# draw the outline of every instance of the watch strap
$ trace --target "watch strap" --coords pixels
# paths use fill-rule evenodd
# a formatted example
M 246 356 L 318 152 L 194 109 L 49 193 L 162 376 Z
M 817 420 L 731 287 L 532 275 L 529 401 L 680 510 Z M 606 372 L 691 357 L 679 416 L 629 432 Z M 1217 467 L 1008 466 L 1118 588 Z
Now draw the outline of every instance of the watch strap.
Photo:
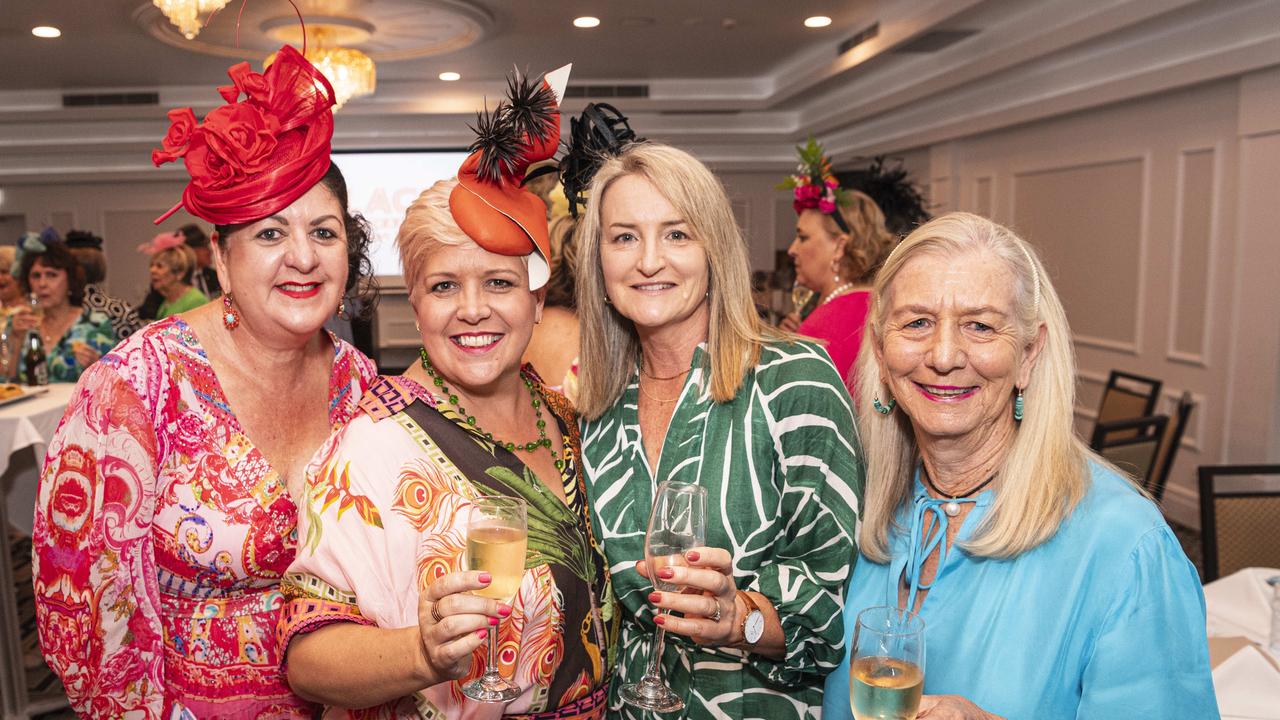
M 740 632 L 745 643 L 750 644 L 754 644 L 747 636 L 747 625 L 750 619 L 753 614 L 762 614 L 757 604 L 747 591 L 737 590 L 737 596 L 741 598 L 747 610 L 742 619 L 740 628 Z

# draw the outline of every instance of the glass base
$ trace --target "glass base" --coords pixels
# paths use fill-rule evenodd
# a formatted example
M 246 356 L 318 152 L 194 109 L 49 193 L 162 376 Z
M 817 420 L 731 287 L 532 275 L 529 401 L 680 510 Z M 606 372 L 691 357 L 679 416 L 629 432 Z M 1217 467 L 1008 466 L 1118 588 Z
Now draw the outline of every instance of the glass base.
M 503 678 L 497 671 L 487 672 L 479 678 L 463 686 L 462 691 L 465 696 L 475 701 L 489 703 L 508 703 L 519 697 L 521 693 L 520 688 Z
M 620 698 L 628 704 L 659 713 L 666 713 L 682 710 L 685 706 L 682 700 L 667 686 L 657 677 L 644 677 L 639 682 L 623 686 L 619 691 Z

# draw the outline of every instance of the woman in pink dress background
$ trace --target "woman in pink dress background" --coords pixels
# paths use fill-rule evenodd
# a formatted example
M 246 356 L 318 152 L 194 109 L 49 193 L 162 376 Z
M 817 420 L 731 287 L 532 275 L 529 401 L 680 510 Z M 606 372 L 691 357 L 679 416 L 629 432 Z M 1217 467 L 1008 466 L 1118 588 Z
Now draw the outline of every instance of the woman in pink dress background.
M 297 503 L 307 462 L 330 434 L 349 419 L 377 371 L 365 356 L 321 329 L 369 267 L 366 225 L 348 213 L 345 181 L 330 161 L 333 91 L 327 80 L 296 51 L 286 46 L 265 74 L 252 73 L 245 62 L 229 70 L 234 84 L 219 90 L 228 103 L 211 111 L 199 125 L 190 109 L 170 111 L 171 129 L 152 159 L 158 164 L 183 157 L 191 179 L 178 206 L 216 226 L 215 263 L 224 299 L 152 324 L 109 352 L 83 375 L 48 452 L 40 484 L 33 538 L 33 573 L 41 647 L 81 718 L 311 718 L 317 707 L 292 693 L 281 671 L 275 631 L 283 601 L 278 582 L 295 556 Z

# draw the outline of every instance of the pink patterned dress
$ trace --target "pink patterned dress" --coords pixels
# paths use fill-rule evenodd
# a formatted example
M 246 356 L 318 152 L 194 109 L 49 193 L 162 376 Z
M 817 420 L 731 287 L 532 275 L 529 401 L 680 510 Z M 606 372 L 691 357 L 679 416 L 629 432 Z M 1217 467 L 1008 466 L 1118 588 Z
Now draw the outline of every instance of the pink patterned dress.
M 246 437 L 192 328 L 177 316 L 154 324 L 129 338 L 85 372 L 49 449 L 42 475 L 33 538 L 33 574 L 41 645 L 48 664 L 60 675 L 76 713 L 90 718 L 308 718 L 316 708 L 291 693 L 281 672 L 274 631 L 283 602 L 278 583 L 295 556 L 297 510 L 280 477 Z M 329 388 L 330 420 L 335 430 L 349 419 L 376 372 L 371 360 L 336 338 Z

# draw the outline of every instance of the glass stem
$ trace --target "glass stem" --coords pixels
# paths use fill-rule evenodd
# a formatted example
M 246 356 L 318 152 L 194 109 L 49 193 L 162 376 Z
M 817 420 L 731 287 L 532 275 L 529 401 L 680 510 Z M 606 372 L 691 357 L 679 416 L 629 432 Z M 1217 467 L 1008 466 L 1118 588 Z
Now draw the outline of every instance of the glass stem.
M 663 654 L 665 642 L 665 628 L 658 626 L 655 635 L 651 653 L 649 667 L 645 679 L 650 679 L 657 682 L 661 682 L 661 661 Z
M 501 626 L 494 626 L 490 628 L 488 635 L 488 665 L 486 669 L 486 675 L 498 675 L 497 638 L 498 628 Z

